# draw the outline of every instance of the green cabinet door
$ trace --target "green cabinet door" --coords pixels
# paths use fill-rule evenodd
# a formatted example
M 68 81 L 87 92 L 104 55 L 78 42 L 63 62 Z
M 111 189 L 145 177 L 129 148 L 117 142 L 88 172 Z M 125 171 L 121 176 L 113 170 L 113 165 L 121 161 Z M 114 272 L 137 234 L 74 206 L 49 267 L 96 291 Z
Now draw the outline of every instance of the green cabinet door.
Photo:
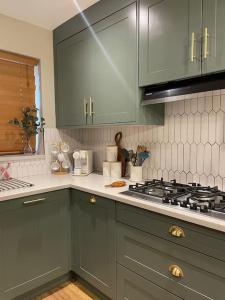
M 144 86 L 199 75 L 201 74 L 201 25 L 202 0 L 140 0 L 139 27 L 139 85 Z
M 115 249 L 115 205 L 114 201 L 108 200 L 100 197 L 92 198 L 92 196 L 86 193 L 77 191 L 72 191 L 72 269 L 73 271 L 100 291 L 111 299 L 115 299 L 115 280 L 116 276 Z
M 97 125 L 100 124 L 127 123 L 136 121 L 137 86 L 137 41 L 136 2 L 112 15 L 93 26 L 93 52 L 95 56 L 95 64 L 93 81 L 94 85 L 91 96 L 93 103 L 93 124 Z
M 203 0 L 203 31 L 202 36 L 203 34 L 202 44 L 203 42 L 202 49 L 202 68 L 203 74 L 220 71 L 225 71 L 225 53 L 224 49 L 225 45 L 225 33 L 224 29 L 225 23 L 225 0 Z
M 182 299 L 165 290 L 149 281 L 146 280 L 142 277 L 134 273 L 122 266 L 118 264 L 117 267 L 117 300 L 180 300 Z
M 44 284 L 62 275 L 68 273 L 69 269 L 69 190 L 56 192 L 28 197 L 0 203 L 0 239 L 1 243 L 0 248 L 0 300 L 8 300 L 12 299 Z
M 57 126 L 79 126 L 86 125 L 88 117 L 88 104 L 93 77 L 92 76 L 92 67 L 93 55 L 91 47 L 92 43 L 91 44 L 90 31 L 86 30 L 68 39 L 57 46 L 56 53 L 56 63 L 55 65 L 56 69 L 55 73 L 56 77 L 56 102 Z

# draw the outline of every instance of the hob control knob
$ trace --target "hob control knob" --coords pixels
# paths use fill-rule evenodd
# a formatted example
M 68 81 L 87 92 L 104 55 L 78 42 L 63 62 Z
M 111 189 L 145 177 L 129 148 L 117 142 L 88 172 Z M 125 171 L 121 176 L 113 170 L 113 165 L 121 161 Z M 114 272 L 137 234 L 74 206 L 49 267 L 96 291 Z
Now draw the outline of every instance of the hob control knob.
M 177 199 L 172 199 L 171 201 L 171 205 L 178 205 L 178 203 Z
M 190 209 L 195 210 L 197 210 L 197 204 L 195 203 L 191 203 L 190 205 Z
M 170 202 L 168 197 L 164 197 L 163 199 L 162 197 L 162 202 L 165 203 L 169 203 Z
M 205 204 L 204 206 L 201 206 L 200 209 L 201 212 L 206 213 L 208 212 L 208 208 Z

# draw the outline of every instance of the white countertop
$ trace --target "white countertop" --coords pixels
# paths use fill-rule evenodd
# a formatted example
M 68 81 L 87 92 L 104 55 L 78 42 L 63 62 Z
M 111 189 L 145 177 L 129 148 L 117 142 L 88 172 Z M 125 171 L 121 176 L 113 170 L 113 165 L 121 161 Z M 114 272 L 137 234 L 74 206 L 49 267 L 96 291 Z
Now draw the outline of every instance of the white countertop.
M 173 207 L 148 201 L 130 197 L 125 195 L 121 195 L 120 192 L 128 190 L 128 187 L 118 188 L 113 188 L 105 187 L 105 185 L 110 184 L 113 180 L 109 178 L 105 178 L 101 175 L 91 174 L 88 176 L 75 177 L 70 175 L 63 176 L 47 175 L 42 175 L 22 178 L 25 181 L 34 184 L 34 187 L 25 188 L 4 192 L 0 192 L 0 202 L 4 201 L 33 195 L 68 188 L 72 188 L 83 191 L 100 196 L 112 199 L 119 202 L 131 205 L 148 210 L 183 220 L 192 223 L 220 231 L 225 232 L 225 221 L 221 220 L 202 214 L 193 212 L 189 210 L 185 210 L 178 207 Z M 128 180 L 126 184 L 130 184 Z

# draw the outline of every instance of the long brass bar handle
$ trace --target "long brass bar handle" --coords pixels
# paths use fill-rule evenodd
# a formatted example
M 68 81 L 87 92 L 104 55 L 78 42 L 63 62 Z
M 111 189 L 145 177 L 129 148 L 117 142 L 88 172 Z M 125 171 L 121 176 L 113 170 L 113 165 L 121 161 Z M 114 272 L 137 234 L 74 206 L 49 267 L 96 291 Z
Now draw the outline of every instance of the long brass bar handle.
M 196 59 L 195 52 L 195 40 L 196 42 L 195 36 L 195 32 L 192 32 L 191 39 L 191 62 L 194 62 L 195 57 Z
M 208 39 L 209 35 L 208 33 L 208 29 L 206 26 L 204 29 L 204 52 L 203 56 L 205 60 L 206 58 L 207 60 L 209 52 L 208 51 Z
M 39 198 L 41 199 L 37 199 L 25 201 L 24 200 L 23 204 L 29 206 L 27 205 L 39 204 L 37 203 L 42 203 L 47 200 L 45 199 L 47 198 Z
M 84 112 L 85 118 L 88 114 L 87 107 L 88 105 L 88 101 L 87 103 L 85 96 L 84 99 Z
M 94 113 L 93 109 L 94 105 L 94 103 L 92 99 L 92 97 L 89 98 L 90 104 L 90 117 L 93 117 Z

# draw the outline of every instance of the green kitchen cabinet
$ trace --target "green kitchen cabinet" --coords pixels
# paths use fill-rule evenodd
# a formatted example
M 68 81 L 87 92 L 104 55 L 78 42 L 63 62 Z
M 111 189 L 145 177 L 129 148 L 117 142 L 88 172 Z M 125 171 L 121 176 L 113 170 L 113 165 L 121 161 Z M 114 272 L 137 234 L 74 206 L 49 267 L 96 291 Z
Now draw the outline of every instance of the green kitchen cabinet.
M 115 299 L 116 279 L 116 259 L 115 214 L 115 205 L 114 201 L 96 196 L 92 196 L 86 193 L 77 191 L 72 191 L 72 205 L 71 209 L 72 223 L 72 227 L 71 231 L 72 237 L 72 270 L 78 275 L 105 295 L 111 299 Z
M 95 65 L 94 70 L 93 85 L 94 85 L 91 96 L 93 102 L 91 110 L 93 110 L 92 119 L 94 125 L 102 124 L 131 123 L 136 121 L 137 84 L 137 41 L 136 2 L 103 20 L 92 27 L 93 33 L 93 49 Z
M 203 17 L 202 40 L 202 70 L 203 74 L 221 71 L 225 71 L 225 53 L 224 49 L 225 45 L 225 34 L 224 30 L 225 22 L 225 0 L 203 0 Z
M 92 73 L 93 70 L 92 61 L 93 63 L 92 42 L 90 30 L 86 30 L 65 41 L 57 46 L 56 59 L 57 62 L 55 66 L 56 68 L 56 108 L 57 124 L 60 126 L 69 126 L 86 125 L 89 116 L 88 111 L 89 96 L 91 93 L 91 87 L 93 78 Z
M 183 299 L 178 297 L 157 285 L 132 272 L 124 267 L 118 264 L 117 267 L 117 300 L 181 300 Z
M 202 0 L 140 0 L 139 23 L 139 86 L 143 86 L 165 82 L 173 80 L 191 77 L 201 75 L 201 25 Z
M 70 254 L 69 251 L 69 191 L 67 190 L 60 191 L 43 194 L 12 200 L 2 202 L 0 206 L 0 239 L 1 243 L 0 248 L 0 300 L 10 300 L 42 285 L 65 274 L 70 270 L 69 263 Z
M 164 105 L 162 104 L 149 108 L 141 105 L 141 92 L 138 87 L 137 12 L 137 2 L 133 3 L 109 15 L 90 26 L 87 19 L 86 22 L 87 28 L 59 42 L 54 45 L 55 57 L 56 114 L 58 127 L 79 127 L 125 124 L 149 124 L 162 125 L 164 122 Z

